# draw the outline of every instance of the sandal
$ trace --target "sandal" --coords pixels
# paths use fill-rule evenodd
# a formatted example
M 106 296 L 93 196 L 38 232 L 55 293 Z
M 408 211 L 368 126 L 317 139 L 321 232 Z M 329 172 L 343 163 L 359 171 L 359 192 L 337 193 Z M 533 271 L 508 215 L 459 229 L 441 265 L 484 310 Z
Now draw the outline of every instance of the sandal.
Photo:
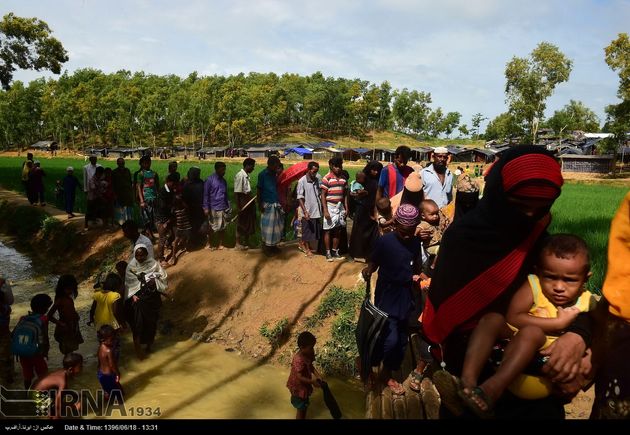
M 413 391 L 419 393 L 421 392 L 421 385 L 423 378 L 424 380 L 424 376 L 423 374 L 418 372 L 414 369 L 410 374 L 409 377 L 410 377 L 409 388 Z
M 459 397 L 463 400 L 463 403 L 481 419 L 489 419 L 494 417 L 493 408 L 494 404 L 491 398 L 487 395 L 483 389 L 478 386 L 471 388 L 470 393 L 467 393 L 462 387 L 458 392 Z M 486 405 L 486 409 L 482 409 L 480 402 Z
M 405 390 L 403 386 L 399 383 L 396 381 L 392 379 L 387 382 L 388 387 L 394 395 L 403 395 L 405 394 Z

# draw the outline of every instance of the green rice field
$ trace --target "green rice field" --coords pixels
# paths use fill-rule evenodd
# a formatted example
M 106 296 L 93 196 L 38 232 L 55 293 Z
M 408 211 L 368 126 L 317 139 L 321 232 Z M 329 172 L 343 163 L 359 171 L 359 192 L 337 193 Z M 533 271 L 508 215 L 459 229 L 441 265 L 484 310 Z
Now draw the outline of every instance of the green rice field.
M 562 194 L 552 208 L 553 220 L 550 229 L 551 233 L 563 232 L 577 234 L 585 239 L 591 249 L 593 274 L 587 286 L 592 290 L 599 291 L 603 280 L 606 262 L 606 249 L 611 219 L 630 187 L 602 184 L 572 183 L 568 182 L 563 188 Z M 81 158 L 38 158 L 45 172 L 46 200 L 51 203 L 55 203 L 54 189 L 56 180 L 61 180 L 65 175 L 66 166 L 73 166 L 77 177 L 82 184 L 82 167 L 87 163 Z M 21 176 L 21 168 L 24 158 L 12 157 L 0 157 L 0 186 L 6 189 L 22 191 Z M 184 177 L 191 166 L 201 167 L 202 180 L 214 172 L 214 161 L 187 160 L 179 162 L 179 171 Z M 228 162 L 226 177 L 230 201 L 234 203 L 232 184 L 235 175 L 242 166 L 239 162 Z M 159 160 L 153 159 L 152 169 L 158 172 L 161 182 L 165 179 L 169 160 Z M 252 187 L 255 191 L 258 173 L 266 166 L 259 162 L 251 176 Z M 85 212 L 85 197 L 81 192 L 77 197 L 76 211 Z M 226 235 L 226 243 L 230 246 L 234 239 L 235 225 L 231 225 Z M 138 169 L 137 159 L 126 159 L 128 167 L 132 173 Z M 116 168 L 115 159 L 107 160 L 99 159 L 99 163 L 106 167 Z M 346 168 L 352 177 L 363 166 L 356 164 Z M 320 169 L 320 174 L 326 173 L 323 165 Z M 257 236 L 252 242 L 259 243 Z M 285 162 L 287 166 L 291 163 Z

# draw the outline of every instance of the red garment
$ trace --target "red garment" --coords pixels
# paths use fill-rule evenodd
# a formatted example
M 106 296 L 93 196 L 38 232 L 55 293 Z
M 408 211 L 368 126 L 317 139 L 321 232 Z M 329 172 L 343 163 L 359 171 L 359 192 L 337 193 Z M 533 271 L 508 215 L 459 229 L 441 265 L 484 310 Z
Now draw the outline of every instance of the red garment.
M 560 190 L 563 184 L 563 179 L 560 166 L 553 157 L 543 154 L 525 154 L 509 162 L 502 168 L 503 186 L 504 191 L 512 195 L 527 198 L 535 198 L 556 199 L 560 194 Z
M 48 372 L 47 362 L 43 354 L 39 354 L 31 357 L 20 357 L 20 362 L 24 379 L 33 379 L 36 373 L 38 379 L 43 378 Z M 44 314 L 40 316 L 43 326 L 43 331 L 47 337 L 48 327 L 48 316 Z M 46 344 L 48 341 L 46 337 Z
M 48 368 L 47 363 L 43 355 L 38 355 L 30 357 L 20 357 L 20 362 L 24 379 L 33 379 L 35 374 L 37 374 L 37 378 L 40 379 L 44 377 L 48 372 Z
M 312 394 L 313 388 L 312 384 L 307 384 L 300 381 L 297 375 L 311 379 L 314 372 L 313 362 L 302 354 L 301 352 L 297 352 L 293 357 L 290 374 L 286 385 L 292 396 L 298 397 L 302 399 L 306 399 Z

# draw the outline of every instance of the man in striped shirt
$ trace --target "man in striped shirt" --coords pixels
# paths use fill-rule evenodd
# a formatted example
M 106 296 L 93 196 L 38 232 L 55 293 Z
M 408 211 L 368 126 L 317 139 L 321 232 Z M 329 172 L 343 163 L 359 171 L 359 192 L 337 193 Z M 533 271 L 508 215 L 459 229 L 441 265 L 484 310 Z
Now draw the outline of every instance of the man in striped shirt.
M 340 260 L 344 259 L 339 254 L 340 231 L 345 230 L 346 222 L 346 210 L 348 210 L 347 179 L 342 178 L 343 162 L 341 158 L 336 157 L 329 160 L 330 172 L 321 180 L 321 196 L 324 214 L 323 227 L 327 261 Z M 332 239 L 332 254 L 331 251 L 331 237 Z

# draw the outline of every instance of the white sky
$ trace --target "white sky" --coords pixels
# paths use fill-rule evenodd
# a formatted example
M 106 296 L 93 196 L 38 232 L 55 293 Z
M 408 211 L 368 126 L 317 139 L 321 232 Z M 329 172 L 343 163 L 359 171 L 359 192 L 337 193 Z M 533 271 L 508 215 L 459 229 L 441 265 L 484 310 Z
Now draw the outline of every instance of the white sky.
M 514 56 L 525 57 L 542 41 L 552 42 L 574 62 L 570 80 L 559 86 L 547 103 L 547 116 L 567 104 L 570 99 L 579 100 L 595 111 L 603 123 L 605 105 L 617 103 L 618 76 L 605 64 L 603 49 L 622 32 L 630 32 L 630 0 L 280 0 L 123 0 L 2 0 L 0 14 L 11 12 L 24 17 L 36 17 L 47 22 L 69 53 L 70 59 L 64 66 L 69 71 L 89 67 L 110 73 L 122 69 L 158 74 L 176 74 L 184 77 L 194 70 L 203 75 L 228 75 L 243 72 L 290 72 L 308 75 L 320 70 L 326 76 L 364 79 L 378 84 L 386 79 L 396 88 L 408 88 L 432 93 L 433 106 L 462 113 L 462 122 L 471 126 L 471 116 L 479 111 L 491 119 L 505 111 L 505 65 Z M 13 79 L 26 81 L 49 74 L 18 70 Z

